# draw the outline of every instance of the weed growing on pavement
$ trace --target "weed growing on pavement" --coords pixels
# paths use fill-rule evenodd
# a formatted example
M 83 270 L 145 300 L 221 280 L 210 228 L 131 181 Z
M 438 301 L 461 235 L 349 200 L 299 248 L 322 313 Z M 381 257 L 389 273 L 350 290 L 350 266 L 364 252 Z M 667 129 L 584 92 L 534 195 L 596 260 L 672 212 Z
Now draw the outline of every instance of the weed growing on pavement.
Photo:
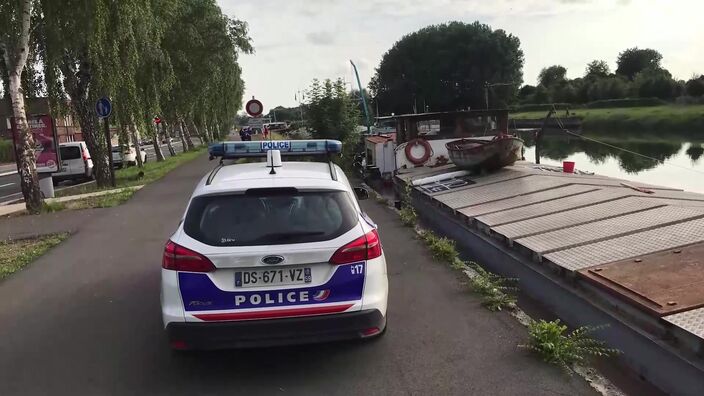
M 482 299 L 482 304 L 488 309 L 492 311 L 499 311 L 505 308 L 515 308 L 517 301 L 516 293 L 518 289 L 515 285 L 518 279 L 512 278 L 505 278 L 493 273 L 487 271 L 475 263 L 470 263 L 469 266 L 475 271 L 477 275 L 471 278 L 471 288 L 480 295 Z
M 417 220 L 417 214 L 414 209 L 410 206 L 406 205 L 399 211 L 399 215 L 402 223 L 408 227 L 412 227 L 416 224 Z
M 439 237 L 431 231 L 424 231 L 419 234 L 429 248 L 434 258 L 444 261 L 452 265 L 457 260 L 459 255 L 455 246 L 455 241 L 445 237 Z
M 539 355 L 545 362 L 557 365 L 571 375 L 573 371 L 571 365 L 576 363 L 581 364 L 585 363 L 589 357 L 606 357 L 620 354 L 619 350 L 606 347 L 604 342 L 592 338 L 588 335 L 607 326 L 582 326 L 566 335 L 567 327 L 558 319 L 553 321 L 533 321 L 529 326 L 529 343 L 525 345 L 519 345 L 519 347 L 528 349 Z
M 51 248 L 57 245 L 68 237 L 69 233 L 61 233 L 42 236 L 37 238 L 17 240 L 0 241 L 0 280 L 16 272 L 42 255 Z

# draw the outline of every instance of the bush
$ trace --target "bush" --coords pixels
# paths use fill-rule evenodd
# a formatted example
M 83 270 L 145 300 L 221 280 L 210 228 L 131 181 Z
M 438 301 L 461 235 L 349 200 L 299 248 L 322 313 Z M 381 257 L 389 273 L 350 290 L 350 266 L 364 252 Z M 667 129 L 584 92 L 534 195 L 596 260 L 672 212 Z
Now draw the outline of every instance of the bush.
M 583 326 L 566 335 L 567 326 L 563 325 L 559 319 L 549 322 L 544 320 L 534 321 L 529 325 L 529 344 L 519 346 L 530 350 L 538 354 L 545 362 L 558 365 L 568 373 L 572 373 L 571 365 L 575 363 L 585 363 L 590 356 L 610 356 L 620 353 L 620 351 L 606 347 L 604 342 L 592 339 L 589 334 L 604 327 Z
M 548 111 L 554 107 L 558 109 L 563 109 L 569 107 L 575 107 L 568 103 L 553 103 L 555 104 L 547 103 L 542 103 L 540 104 L 527 104 L 511 106 L 509 110 L 512 112 L 520 112 L 543 111 Z
M 13 162 L 15 161 L 14 157 L 14 153 L 12 141 L 0 138 L 0 162 Z
M 598 100 L 586 104 L 586 108 L 615 108 L 638 107 L 658 106 L 666 104 L 664 100 L 654 97 L 650 97 L 646 98 L 635 98 L 613 99 Z

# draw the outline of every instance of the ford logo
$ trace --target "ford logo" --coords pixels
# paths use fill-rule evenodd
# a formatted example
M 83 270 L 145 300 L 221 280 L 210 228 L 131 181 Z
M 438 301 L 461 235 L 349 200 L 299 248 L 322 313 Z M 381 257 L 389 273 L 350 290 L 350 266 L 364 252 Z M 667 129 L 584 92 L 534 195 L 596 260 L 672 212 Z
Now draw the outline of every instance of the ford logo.
M 274 255 L 269 255 L 271 256 L 266 256 L 261 259 L 261 261 L 265 264 L 271 265 L 283 263 L 284 259 L 282 256 Z

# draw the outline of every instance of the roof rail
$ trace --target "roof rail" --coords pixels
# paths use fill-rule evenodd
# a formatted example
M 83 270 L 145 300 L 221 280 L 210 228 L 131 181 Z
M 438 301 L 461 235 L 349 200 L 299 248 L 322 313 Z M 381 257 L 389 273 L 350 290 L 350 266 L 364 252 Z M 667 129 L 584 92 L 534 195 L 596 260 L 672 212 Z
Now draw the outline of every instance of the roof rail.
M 329 162 L 328 161 L 331 177 L 333 181 L 337 181 L 338 180 L 334 162 L 330 159 Z
M 218 172 L 224 165 L 222 159 L 221 159 L 219 163 L 210 173 L 206 181 L 206 185 L 210 185 Z

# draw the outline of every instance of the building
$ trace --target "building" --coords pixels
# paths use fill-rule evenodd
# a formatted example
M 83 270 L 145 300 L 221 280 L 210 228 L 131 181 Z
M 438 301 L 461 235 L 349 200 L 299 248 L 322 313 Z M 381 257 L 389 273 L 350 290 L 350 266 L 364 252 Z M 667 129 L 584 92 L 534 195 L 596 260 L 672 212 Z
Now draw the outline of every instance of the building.
M 58 138 L 60 143 L 76 141 L 82 141 L 83 138 L 80 127 L 71 114 L 60 117 L 54 117 L 54 121 L 57 131 Z M 0 101 L 0 138 L 12 139 L 10 119 L 12 116 L 12 111 L 9 100 L 10 99 L 4 98 Z M 48 98 L 27 98 L 25 101 L 27 116 L 37 115 L 50 114 Z

